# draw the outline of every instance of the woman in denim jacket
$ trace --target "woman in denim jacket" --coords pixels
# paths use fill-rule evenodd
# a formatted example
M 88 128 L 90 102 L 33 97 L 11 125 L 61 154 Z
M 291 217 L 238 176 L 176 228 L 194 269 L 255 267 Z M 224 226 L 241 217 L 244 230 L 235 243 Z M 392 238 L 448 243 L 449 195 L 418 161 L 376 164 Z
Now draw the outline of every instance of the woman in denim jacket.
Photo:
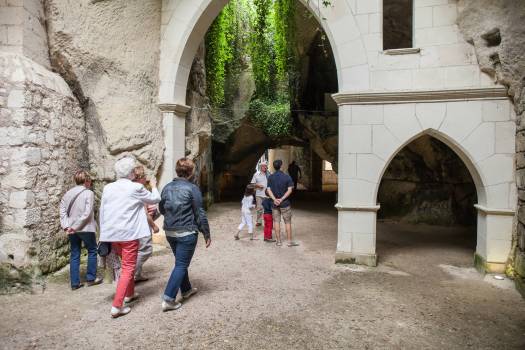
M 191 159 L 182 158 L 177 161 L 176 172 L 178 177 L 164 187 L 161 194 L 161 201 L 158 208 L 164 217 L 164 230 L 168 241 L 175 257 L 175 265 L 169 279 L 163 295 L 162 310 L 166 311 L 178 309 L 182 304 L 175 300 L 180 288 L 182 299 L 186 299 L 197 292 L 197 288 L 192 288 L 188 274 L 188 269 L 197 244 L 197 238 L 199 230 L 203 235 L 208 249 L 211 243 L 209 224 L 203 206 L 200 189 L 189 180 L 194 176 L 195 165 Z

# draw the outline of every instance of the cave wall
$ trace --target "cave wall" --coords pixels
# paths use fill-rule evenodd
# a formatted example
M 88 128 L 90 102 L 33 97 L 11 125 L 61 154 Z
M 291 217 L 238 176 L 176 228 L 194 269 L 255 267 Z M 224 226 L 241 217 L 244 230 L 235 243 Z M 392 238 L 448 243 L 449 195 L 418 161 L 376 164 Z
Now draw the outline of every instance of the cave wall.
M 474 206 L 477 202 L 476 189 L 468 170 L 460 158 L 447 146 L 438 140 L 428 136 L 422 136 L 403 148 L 393 159 L 384 174 L 378 192 L 378 202 L 381 206 L 377 217 L 381 219 L 390 218 L 404 222 L 443 225 L 474 225 L 476 221 L 476 214 Z
M 206 93 L 205 45 L 201 43 L 195 56 L 189 76 L 187 94 L 187 105 L 192 107 L 186 118 L 186 156 L 194 160 L 196 167 L 196 182 L 201 189 L 205 203 L 209 205 L 213 202 L 214 186 L 213 173 L 212 148 L 212 118 L 209 100 Z
M 467 41 L 474 46 L 475 51 L 481 70 L 490 75 L 498 82 L 508 87 L 508 93 L 513 102 L 517 125 L 516 132 L 516 173 L 518 192 L 518 209 L 516 219 L 516 231 L 514 235 L 513 250 L 509 272 L 516 276 L 517 285 L 525 296 L 525 113 L 525 2 L 510 0 L 461 0 L 458 5 L 461 10 L 458 20 L 459 29 Z
M 156 104 L 158 97 L 158 76 L 161 10 L 162 3 L 157 0 L 131 1 L 123 0 L 102 1 L 88 0 L 77 0 L 74 6 L 70 0 L 48 0 L 45 7 L 51 65 L 67 82 L 82 106 L 86 117 L 89 140 L 88 144 L 90 168 L 98 181 L 110 181 L 114 178 L 113 163 L 123 153 L 130 152 L 148 169 L 149 174 L 156 174 L 162 162 L 164 147 L 160 112 Z

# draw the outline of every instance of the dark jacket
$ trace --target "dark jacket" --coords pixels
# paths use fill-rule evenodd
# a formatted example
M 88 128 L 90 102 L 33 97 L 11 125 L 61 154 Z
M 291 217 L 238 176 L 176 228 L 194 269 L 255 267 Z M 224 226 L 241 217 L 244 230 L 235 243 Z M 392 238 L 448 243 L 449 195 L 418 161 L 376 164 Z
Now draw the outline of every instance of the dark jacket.
M 272 210 L 273 202 L 270 198 L 264 198 L 262 202 L 263 212 L 265 214 L 272 214 Z
M 206 239 L 210 238 L 210 231 L 207 217 L 203 205 L 202 196 L 199 188 L 194 184 L 183 178 L 176 178 L 164 187 L 161 194 L 161 200 L 159 204 L 159 210 L 164 216 L 164 221 L 163 228 L 167 231 L 173 231 L 181 233 L 191 231 L 200 231 Z

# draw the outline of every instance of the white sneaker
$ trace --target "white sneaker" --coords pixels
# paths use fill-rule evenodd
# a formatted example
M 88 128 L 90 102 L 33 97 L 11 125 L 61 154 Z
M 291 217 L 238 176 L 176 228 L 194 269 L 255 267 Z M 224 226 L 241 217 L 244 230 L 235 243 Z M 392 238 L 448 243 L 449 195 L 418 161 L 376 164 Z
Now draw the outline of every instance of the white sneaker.
M 119 308 L 112 306 L 111 311 L 111 317 L 114 318 L 115 318 L 126 315 L 127 314 L 131 311 L 131 308 L 126 306 L 126 307 Z
M 125 297 L 124 299 L 124 303 L 130 303 L 136 300 L 140 297 L 140 294 L 136 293 L 133 296 L 129 297 Z
M 181 307 L 183 305 L 179 302 L 175 302 L 177 301 L 170 302 L 163 300 L 162 303 L 162 311 L 164 312 L 172 310 L 175 310 Z
M 190 297 L 198 292 L 198 289 L 196 288 L 192 288 L 192 289 L 185 293 L 182 293 L 182 297 L 183 299 L 187 299 L 190 298 Z

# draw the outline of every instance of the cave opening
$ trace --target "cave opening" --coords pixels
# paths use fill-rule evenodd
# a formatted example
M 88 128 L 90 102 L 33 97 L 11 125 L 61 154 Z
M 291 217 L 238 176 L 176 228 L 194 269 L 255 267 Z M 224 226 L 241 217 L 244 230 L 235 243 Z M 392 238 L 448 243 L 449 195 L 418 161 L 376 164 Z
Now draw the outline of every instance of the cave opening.
M 421 248 L 426 254 L 433 250 L 442 253 L 461 251 L 464 262 L 470 264 L 476 247 L 476 230 L 477 214 L 474 206 L 478 201 L 476 187 L 470 172 L 464 162 L 448 145 L 429 135 L 423 135 L 406 145 L 392 160 L 385 171 L 378 190 L 378 201 L 380 208 L 378 212 L 377 247 L 378 254 L 387 260 L 406 249 Z
M 187 87 L 187 105 L 192 107 L 186 121 L 186 154 L 195 160 L 199 174 L 198 181 L 207 203 L 239 199 L 257 169 L 261 156 L 270 162 L 280 157 L 284 162 L 283 170 L 287 172 L 288 163 L 294 160 L 301 169 L 301 176 L 298 187 L 299 191 L 317 192 L 337 190 L 338 108 L 330 95 L 338 91 L 336 63 L 328 39 L 316 17 L 298 0 L 269 0 L 261 2 L 249 0 L 232 0 L 223 9 L 208 30 L 194 58 Z M 325 169 L 324 161 L 331 165 Z

